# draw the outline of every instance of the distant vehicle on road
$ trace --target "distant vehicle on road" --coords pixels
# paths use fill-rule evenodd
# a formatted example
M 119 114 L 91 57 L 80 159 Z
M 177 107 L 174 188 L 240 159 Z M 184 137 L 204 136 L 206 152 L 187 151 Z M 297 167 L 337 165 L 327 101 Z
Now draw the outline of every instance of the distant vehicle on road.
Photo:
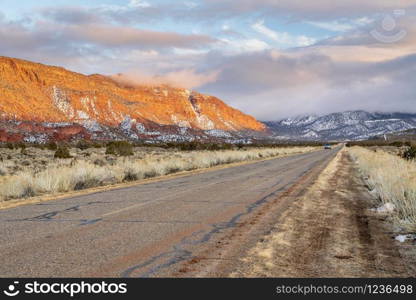
M 324 149 L 332 149 L 332 146 L 329 144 L 325 144 L 324 147 Z

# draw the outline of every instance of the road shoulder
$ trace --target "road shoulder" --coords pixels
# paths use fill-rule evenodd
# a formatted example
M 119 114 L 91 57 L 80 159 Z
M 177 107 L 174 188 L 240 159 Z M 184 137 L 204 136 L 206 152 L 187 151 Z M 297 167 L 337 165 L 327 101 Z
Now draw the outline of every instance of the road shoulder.
M 278 219 L 292 206 L 294 201 L 306 193 L 322 172 L 334 158 L 339 151 L 339 148 L 330 151 L 326 150 L 324 155 L 306 168 L 296 179 L 291 181 L 283 187 L 278 188 L 272 192 L 277 196 L 271 198 L 265 203 L 244 218 L 240 220 L 232 230 L 222 231 L 217 233 L 215 240 L 207 244 L 196 252 L 191 260 L 185 262 L 178 267 L 176 272 L 167 274 L 168 276 L 177 277 L 227 277 L 234 269 L 242 264 L 241 258 L 247 256 L 248 251 L 254 247 L 262 237 L 267 236 L 275 226 Z
M 343 149 L 322 173 L 305 195 L 296 200 L 278 219 L 272 231 L 264 237 L 240 259 L 240 262 L 230 275 L 232 277 L 402 277 L 415 276 L 414 272 L 408 266 L 409 255 L 405 255 L 393 238 L 391 232 L 391 225 L 386 222 L 386 217 L 372 212 L 368 209 L 374 205 L 374 200 L 366 190 L 362 181 L 358 176 L 357 170 L 347 152 Z

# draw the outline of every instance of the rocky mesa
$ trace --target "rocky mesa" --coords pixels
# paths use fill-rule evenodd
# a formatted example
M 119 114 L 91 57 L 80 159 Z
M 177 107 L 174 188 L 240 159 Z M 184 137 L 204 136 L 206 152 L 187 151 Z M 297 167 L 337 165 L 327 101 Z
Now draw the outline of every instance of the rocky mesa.
M 102 139 L 121 138 L 121 135 L 130 139 L 167 140 L 191 140 L 197 138 L 221 137 L 226 138 L 238 137 L 240 132 L 264 132 L 265 126 L 254 118 L 243 113 L 227 105 L 218 98 L 179 88 L 167 86 L 135 86 L 122 83 L 111 77 L 100 75 L 85 75 L 69 71 L 61 67 L 49 66 L 13 58 L 0 57 L 0 137 L 0 141 L 21 140 L 40 142 L 53 138 L 58 139 L 67 139 L 77 137 Z

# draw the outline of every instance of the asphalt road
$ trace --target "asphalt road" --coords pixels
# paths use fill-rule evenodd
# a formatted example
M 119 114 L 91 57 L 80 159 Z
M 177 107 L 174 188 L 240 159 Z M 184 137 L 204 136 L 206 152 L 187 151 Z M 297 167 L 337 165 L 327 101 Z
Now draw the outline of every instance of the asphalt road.
M 243 228 L 250 226 L 249 220 L 260 209 L 289 189 L 308 173 L 324 167 L 334 156 L 339 149 L 333 149 L 280 158 L 165 180 L 124 188 L 8 209 L 0 210 L 0 277 L 137 277 L 176 276 L 182 272 L 180 266 L 198 256 L 201 251 L 209 252 L 227 233 L 239 226 Z

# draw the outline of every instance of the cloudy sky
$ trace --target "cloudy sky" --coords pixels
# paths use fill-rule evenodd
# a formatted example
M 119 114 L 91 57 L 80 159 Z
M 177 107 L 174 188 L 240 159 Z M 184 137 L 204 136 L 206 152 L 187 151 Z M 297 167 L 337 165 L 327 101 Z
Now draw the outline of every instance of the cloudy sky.
M 216 95 L 228 103 L 262 120 L 272 120 L 308 113 L 324 113 L 348 110 L 393 111 L 416 112 L 416 0 L 171 0 L 18 0 L 0 0 L 0 55 L 21 58 L 56 65 L 87 74 L 98 73 L 109 75 L 121 73 L 128 79 L 140 83 L 166 83 Z

